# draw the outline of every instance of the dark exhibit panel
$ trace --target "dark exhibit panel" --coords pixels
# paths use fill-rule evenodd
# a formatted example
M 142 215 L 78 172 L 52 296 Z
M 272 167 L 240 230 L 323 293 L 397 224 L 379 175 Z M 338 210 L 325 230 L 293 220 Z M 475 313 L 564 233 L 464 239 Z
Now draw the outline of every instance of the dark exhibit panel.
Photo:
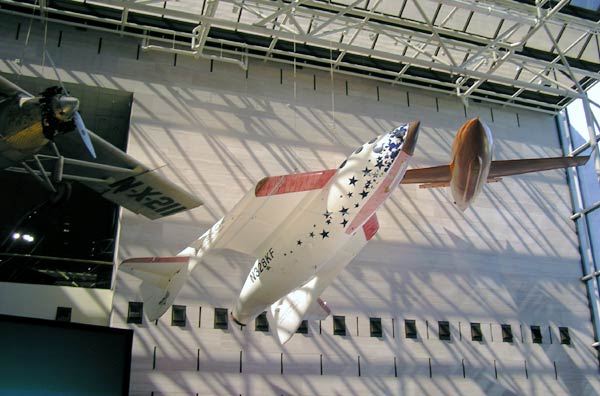
M 45 395 L 63 395 L 102 396 L 127 395 L 129 391 L 130 369 L 133 334 L 132 330 L 37 319 L 0 315 L 0 395 Z

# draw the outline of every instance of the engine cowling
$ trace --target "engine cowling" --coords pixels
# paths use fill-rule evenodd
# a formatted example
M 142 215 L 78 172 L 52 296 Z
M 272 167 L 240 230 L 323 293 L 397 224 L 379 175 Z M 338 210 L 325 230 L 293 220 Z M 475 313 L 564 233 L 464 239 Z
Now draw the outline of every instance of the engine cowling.
M 39 100 L 42 119 L 42 124 L 44 136 L 51 141 L 57 135 L 73 131 L 76 127 L 73 118 L 74 113 L 79 109 L 79 100 L 66 94 L 62 88 L 54 86 L 46 89 L 39 96 Z
M 492 160 L 493 139 L 489 127 L 483 122 L 477 118 L 473 118 L 462 125 L 457 134 L 453 143 L 450 186 L 452 195 L 455 203 L 463 212 L 481 191 L 487 180 Z

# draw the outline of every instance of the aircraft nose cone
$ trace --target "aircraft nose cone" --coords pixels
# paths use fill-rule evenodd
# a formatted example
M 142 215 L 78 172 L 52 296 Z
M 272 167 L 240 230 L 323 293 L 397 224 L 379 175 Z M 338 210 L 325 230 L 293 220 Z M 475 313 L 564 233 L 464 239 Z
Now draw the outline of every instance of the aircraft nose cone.
M 463 124 L 459 130 L 464 130 L 467 135 L 476 135 L 481 137 L 486 138 L 490 135 L 488 126 L 478 118 L 474 118 L 467 121 Z
M 55 101 L 54 111 L 56 118 L 62 121 L 67 121 L 72 119 L 74 113 L 78 110 L 79 106 L 79 101 L 77 98 L 69 96 L 60 96 L 56 102 Z
M 414 121 L 409 123 L 408 130 L 405 136 L 405 140 L 402 147 L 402 151 L 407 154 L 411 156 L 413 155 L 416 145 L 419 131 L 420 121 Z
M 481 128 L 482 124 L 482 123 L 478 117 L 475 117 L 465 122 L 462 127 L 463 128 L 471 130 L 474 130 L 478 128 Z
M 460 128 L 454 143 L 459 145 L 459 141 L 464 145 L 474 145 L 479 148 L 479 152 L 491 155 L 491 151 L 493 146 L 493 139 L 489 127 L 482 121 L 478 118 L 474 118 L 465 122 Z

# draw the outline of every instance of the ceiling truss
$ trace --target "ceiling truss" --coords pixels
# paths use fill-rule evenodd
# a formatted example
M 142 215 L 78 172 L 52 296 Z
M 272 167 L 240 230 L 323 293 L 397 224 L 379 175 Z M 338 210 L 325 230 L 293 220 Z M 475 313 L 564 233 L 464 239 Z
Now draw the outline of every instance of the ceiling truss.
M 175 53 L 234 63 L 246 69 L 249 57 L 332 70 L 339 73 L 354 74 L 395 84 L 399 83 L 457 96 L 466 104 L 472 99 L 556 113 L 573 100 L 584 97 L 586 90 L 599 79 L 600 58 L 598 46 L 600 22 L 572 16 L 563 12 L 569 5 L 569 0 L 554 2 L 539 0 L 533 5 L 513 1 L 419 0 L 347 0 L 338 2 L 322 0 L 205 0 L 201 3 L 191 0 L 149 2 L 116 0 L 84 1 L 42 1 L 0 0 L 0 11 L 115 32 L 141 38 L 143 49 Z

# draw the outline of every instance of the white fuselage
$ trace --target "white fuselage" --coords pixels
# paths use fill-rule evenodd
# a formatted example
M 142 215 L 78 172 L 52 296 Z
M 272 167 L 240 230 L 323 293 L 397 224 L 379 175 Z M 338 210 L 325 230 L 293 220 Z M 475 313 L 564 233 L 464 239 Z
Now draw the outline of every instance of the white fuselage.
M 274 236 L 254 264 L 247 277 L 232 313 L 233 318 L 239 323 L 246 324 L 267 307 L 285 295 L 296 289 L 327 268 L 339 251 L 350 239 L 371 217 L 398 185 L 406 170 L 411 156 L 402 150 L 406 132 L 409 124 L 397 128 L 392 132 L 380 136 L 363 145 L 347 158 L 325 186 L 313 197 L 300 205 L 273 234 Z

